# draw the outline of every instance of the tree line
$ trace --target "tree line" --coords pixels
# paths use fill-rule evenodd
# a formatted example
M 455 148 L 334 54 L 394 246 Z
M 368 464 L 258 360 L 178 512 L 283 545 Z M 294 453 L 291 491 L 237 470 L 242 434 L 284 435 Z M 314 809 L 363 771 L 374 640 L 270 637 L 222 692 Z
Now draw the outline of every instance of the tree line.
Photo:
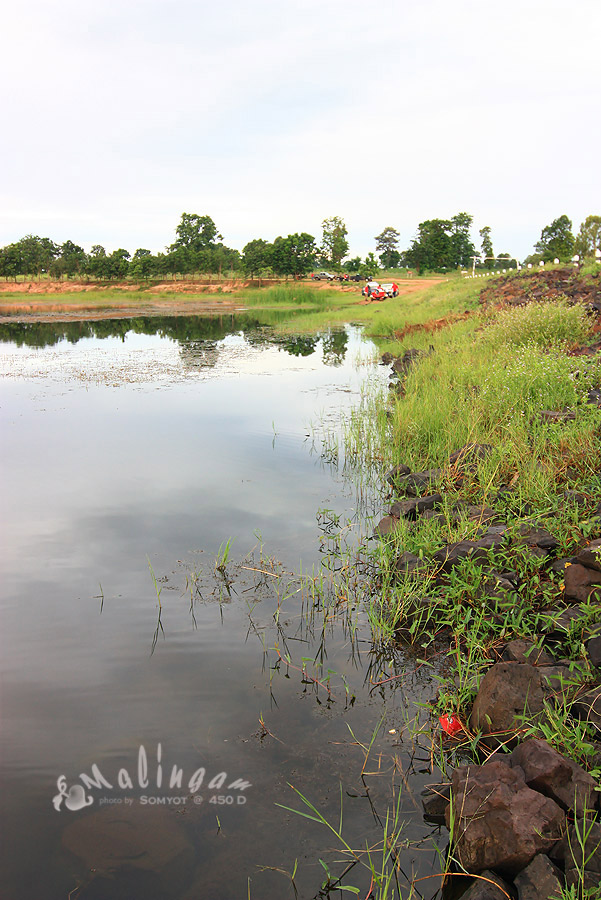
M 122 247 L 108 254 L 102 245 L 94 245 L 88 253 L 80 246 L 69 240 L 59 245 L 49 238 L 29 235 L 0 249 L 0 276 L 7 279 L 28 276 L 118 281 L 128 278 L 141 281 L 150 279 L 213 273 L 262 277 L 276 276 L 302 277 L 318 266 L 327 267 L 335 272 L 346 271 L 372 276 L 381 267 L 388 269 L 405 267 L 419 271 L 441 272 L 471 266 L 474 257 L 487 259 L 486 268 L 493 268 L 511 264 L 511 255 L 506 252 L 495 254 L 489 225 L 479 230 L 480 250 L 476 248 L 471 236 L 473 216 L 463 211 L 448 219 L 430 219 L 419 224 L 416 235 L 407 249 L 399 250 L 400 233 L 390 225 L 375 237 L 375 253 L 349 258 L 348 231 L 343 220 L 336 215 L 323 220 L 321 243 L 305 231 L 278 237 L 272 242 L 259 238 L 248 242 L 241 252 L 226 246 L 211 216 L 183 213 L 175 230 L 177 239 L 164 250 L 154 255 L 149 249 L 139 248 L 132 255 Z M 524 262 L 553 261 L 568 262 L 575 253 L 581 258 L 594 257 L 596 250 L 601 250 L 601 216 L 589 215 L 574 236 L 572 223 L 566 214 L 544 227 L 532 254 Z

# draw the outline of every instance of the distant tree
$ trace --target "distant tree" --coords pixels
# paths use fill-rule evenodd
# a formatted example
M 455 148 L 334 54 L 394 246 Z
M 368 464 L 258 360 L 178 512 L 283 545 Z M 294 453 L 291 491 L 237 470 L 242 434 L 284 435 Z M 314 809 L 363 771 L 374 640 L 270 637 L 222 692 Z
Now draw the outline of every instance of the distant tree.
M 572 230 L 572 221 L 564 214 L 556 219 L 549 225 L 542 229 L 540 240 L 535 244 L 535 250 L 545 262 L 558 258 L 562 262 L 569 262 L 574 252 L 575 240 Z
M 373 253 L 369 253 L 366 257 L 360 269 L 360 274 L 364 276 L 364 277 L 373 276 L 378 273 L 380 266 L 378 261 Z
M 459 213 L 449 220 L 435 219 L 420 223 L 417 235 L 410 247 L 402 256 L 403 263 L 418 270 L 446 270 L 469 265 L 471 258 L 476 253 L 470 237 L 472 218 L 468 213 Z
M 246 244 L 243 250 L 243 258 L 242 263 L 244 272 L 248 275 L 252 277 L 260 274 L 271 267 L 273 249 L 273 245 L 265 240 L 261 239 L 256 239 Z
M 334 216 L 323 220 L 322 225 L 322 241 L 320 250 L 322 259 L 324 264 L 328 264 L 335 268 L 340 268 L 341 263 L 343 258 L 348 254 L 349 246 L 347 239 L 347 229 L 345 223 L 340 217 Z
M 273 243 L 272 260 L 272 267 L 277 274 L 288 276 L 301 276 L 307 274 L 314 265 L 317 252 L 314 237 L 306 233 L 295 233 L 284 238 L 279 236 Z
M 139 248 L 135 252 L 130 262 L 129 267 L 128 274 L 135 279 L 145 279 L 149 278 L 157 272 L 157 258 L 153 256 L 150 250 L 143 248 Z
M 214 247 L 217 241 L 221 241 L 223 237 L 219 234 L 215 224 L 211 217 L 206 215 L 202 216 L 195 214 L 182 213 L 180 222 L 176 228 L 176 241 L 166 249 L 173 251 L 183 248 L 194 251 L 199 251 Z
M 61 245 L 59 256 L 50 264 L 50 272 L 53 277 L 73 276 L 81 274 L 86 270 L 87 257 L 83 248 L 68 240 Z
M 22 254 L 18 244 L 10 244 L 0 249 L 0 277 L 17 279 L 18 275 L 23 274 L 22 269 Z
M 105 249 L 102 245 L 94 245 L 91 249 L 87 263 L 87 273 L 93 278 L 97 279 L 109 277 L 110 268 L 107 255 Z
M 400 235 L 398 231 L 391 226 L 387 226 L 379 235 L 375 237 L 376 243 L 376 252 L 379 256 L 380 261 L 384 268 L 392 268 L 397 265 L 400 257 L 398 246 Z
M 36 235 L 26 235 L 16 243 L 17 252 L 20 256 L 20 270 L 19 274 L 39 276 L 43 273 L 48 273 L 53 260 L 58 256 L 60 251 L 58 245 L 49 238 L 42 238 Z
M 589 215 L 582 223 L 576 239 L 574 248 L 576 253 L 582 258 L 593 257 L 596 250 L 601 250 L 601 216 L 593 215 Z
M 454 268 L 468 266 L 472 258 L 475 254 L 475 248 L 470 236 L 470 231 L 473 220 L 472 216 L 465 212 L 461 212 L 452 217 L 451 222 L 451 258 L 449 267 Z
M 343 263 L 342 267 L 345 271 L 352 272 L 358 272 L 361 266 L 362 262 L 361 257 L 358 256 L 347 260 Z
M 107 258 L 107 267 L 108 277 L 120 280 L 126 277 L 128 273 L 130 254 L 127 250 L 121 248 L 114 251 Z
M 481 239 L 481 254 L 484 259 L 494 257 L 494 252 L 491 237 L 491 229 L 488 225 L 479 230 L 479 234 Z

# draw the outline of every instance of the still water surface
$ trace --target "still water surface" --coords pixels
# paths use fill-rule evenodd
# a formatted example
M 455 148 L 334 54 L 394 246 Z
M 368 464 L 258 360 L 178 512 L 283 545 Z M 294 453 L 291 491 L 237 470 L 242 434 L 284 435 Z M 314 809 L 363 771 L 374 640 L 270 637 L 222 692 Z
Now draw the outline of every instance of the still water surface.
M 401 801 L 409 838 L 422 843 L 402 856 L 405 875 L 431 873 L 435 852 L 414 795 L 430 780 L 427 763 L 411 758 L 412 744 L 405 727 L 415 702 L 433 694 L 434 686 L 398 653 L 376 665 L 363 611 L 354 610 L 354 628 L 310 616 L 311 603 L 294 576 L 318 568 L 328 547 L 327 525 L 340 516 L 353 540 L 371 532 L 369 513 L 380 513 L 383 498 L 361 496 L 321 441 L 326 430 L 338 432 L 341 413 L 355 403 L 365 378 L 385 379 L 373 361 L 376 349 L 353 327 L 316 338 L 278 338 L 247 320 L 182 319 L 13 328 L 0 332 L 0 385 L 2 500 L 2 875 L 0 895 L 7 900 L 85 898 L 142 900 L 295 897 L 288 873 L 299 862 L 294 884 L 301 898 L 318 897 L 325 873 L 318 859 L 326 859 L 335 878 L 347 867 L 329 830 L 277 806 L 303 807 L 291 784 L 338 824 L 342 786 L 345 839 L 355 848 L 382 837 L 375 813 L 385 813 L 395 764 L 411 774 Z M 357 742 L 367 743 L 384 715 L 366 778 L 361 777 L 364 754 Z M 369 877 L 357 864 L 346 881 L 367 890 Z M 224 579 L 214 568 L 219 550 L 228 556 Z M 424 897 L 434 896 L 435 885 L 420 890 Z

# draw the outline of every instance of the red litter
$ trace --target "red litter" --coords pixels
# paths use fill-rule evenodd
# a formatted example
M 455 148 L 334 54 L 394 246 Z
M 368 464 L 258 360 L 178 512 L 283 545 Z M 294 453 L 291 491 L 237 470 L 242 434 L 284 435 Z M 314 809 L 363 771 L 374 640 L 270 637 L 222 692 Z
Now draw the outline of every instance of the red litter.
M 438 718 L 443 731 L 452 736 L 463 730 L 463 725 L 458 717 L 454 715 L 447 716 L 446 714 Z

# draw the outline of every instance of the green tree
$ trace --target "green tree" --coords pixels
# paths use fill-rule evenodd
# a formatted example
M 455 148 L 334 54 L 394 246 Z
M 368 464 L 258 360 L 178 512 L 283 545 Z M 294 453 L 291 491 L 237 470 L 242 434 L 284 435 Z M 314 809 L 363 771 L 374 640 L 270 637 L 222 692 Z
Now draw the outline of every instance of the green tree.
M 139 279 L 147 279 L 157 272 L 157 258 L 153 256 L 150 250 L 143 248 L 138 248 L 135 252 L 129 265 L 128 274 L 134 278 Z
M 494 252 L 491 237 L 491 229 L 488 225 L 479 230 L 479 234 L 481 239 L 481 253 L 483 258 L 494 258 Z
M 81 274 L 85 271 L 87 262 L 87 256 L 83 248 L 68 240 L 61 245 L 60 250 L 60 255 L 50 264 L 50 272 L 53 277 L 61 277 L 65 276 L 70 277 Z
M 386 268 L 391 268 L 397 265 L 400 257 L 398 246 L 400 235 L 398 231 L 391 226 L 387 226 L 379 235 L 375 237 L 376 243 L 376 253 L 378 253 L 381 264 Z
M 426 270 L 433 270 L 451 267 L 452 249 L 450 237 L 451 227 L 450 220 L 433 219 L 420 223 L 418 227 L 418 232 L 411 245 L 404 255 L 406 264 L 419 271 Z
M 277 237 L 273 243 L 272 260 L 272 266 L 276 274 L 295 277 L 307 274 L 314 265 L 317 249 L 314 237 L 306 233 L 296 233 L 285 237 Z
M 348 254 L 349 246 L 347 239 L 347 229 L 344 222 L 340 217 L 334 216 L 323 220 L 322 225 L 322 241 L 320 249 L 322 259 L 324 263 L 330 265 L 334 268 L 339 269 L 343 258 Z
M 360 269 L 360 274 L 364 276 L 364 277 L 373 276 L 378 273 L 380 267 L 378 261 L 373 253 L 369 253 L 365 258 L 364 262 Z
M 87 266 L 87 271 L 90 276 L 97 279 L 108 277 L 110 268 L 107 255 L 105 249 L 102 245 L 94 245 L 91 249 L 88 259 Z
M 117 250 L 113 251 L 107 259 L 107 267 L 108 277 L 120 280 L 128 276 L 130 253 L 122 247 Z
M 362 262 L 361 258 L 362 257 L 358 256 L 347 260 L 344 262 L 342 268 L 346 271 L 352 273 L 359 272 Z
M 569 262 L 574 252 L 575 240 L 572 230 L 572 221 L 564 214 L 557 218 L 549 225 L 542 229 L 540 240 L 535 244 L 535 249 L 545 262 L 558 258 L 562 262 Z
M 594 215 L 590 215 L 582 223 L 575 241 L 574 251 L 582 258 L 595 257 L 595 250 L 601 250 L 601 216 Z
M 176 241 L 166 249 L 170 251 L 176 251 L 182 248 L 198 252 L 207 248 L 211 249 L 215 247 L 217 241 L 221 241 L 223 237 L 219 234 L 215 224 L 211 217 L 206 215 L 202 216 L 195 214 L 182 213 L 180 222 L 176 228 Z
M 467 267 L 475 254 L 475 247 L 470 237 L 470 233 L 473 217 L 464 211 L 455 215 L 451 220 L 451 257 L 447 268 Z
M 251 277 L 262 274 L 271 267 L 273 251 L 273 245 L 262 239 L 256 239 L 246 244 L 243 250 L 243 258 L 242 263 L 244 272 Z

